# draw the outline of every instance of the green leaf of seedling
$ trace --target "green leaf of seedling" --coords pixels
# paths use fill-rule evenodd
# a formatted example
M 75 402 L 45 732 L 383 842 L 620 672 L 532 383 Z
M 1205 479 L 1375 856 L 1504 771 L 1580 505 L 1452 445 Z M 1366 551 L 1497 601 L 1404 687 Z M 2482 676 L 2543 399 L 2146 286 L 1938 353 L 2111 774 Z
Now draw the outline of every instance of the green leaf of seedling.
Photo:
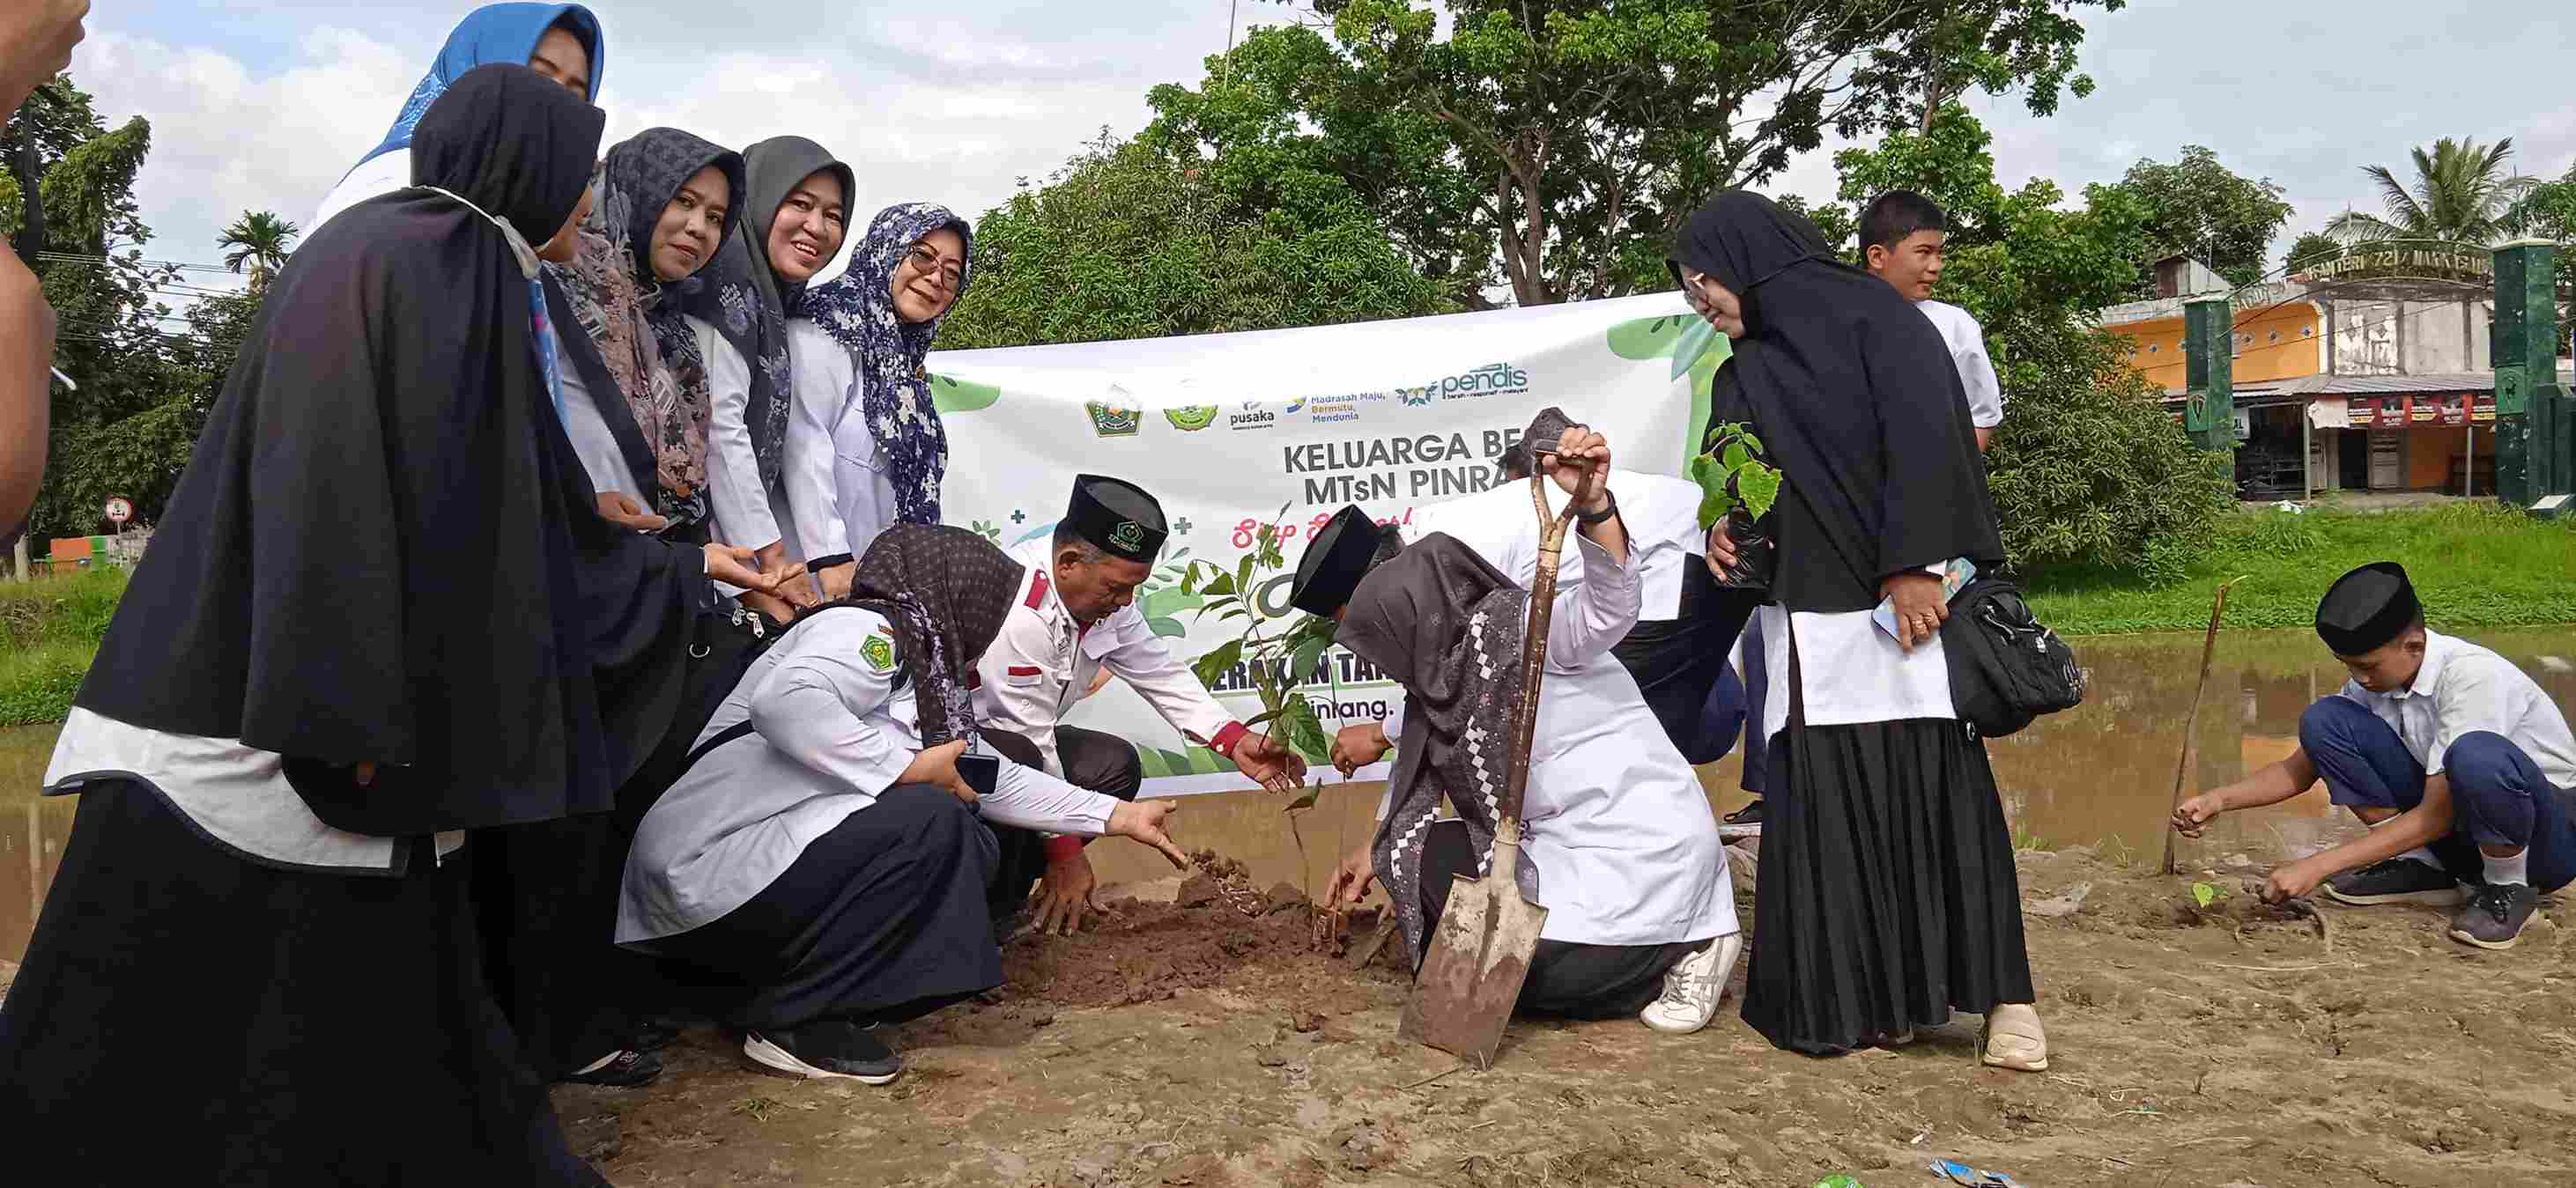
M 1309 634 L 1295 642 L 1289 653 L 1290 671 L 1302 678 L 1313 670 L 1323 653 L 1330 644 L 1330 638 Z
M 1726 516 L 1731 505 L 1731 499 L 1722 487 L 1712 491 L 1704 491 L 1698 514 L 1698 524 L 1704 530 L 1714 527 Z
M 1312 808 L 1318 801 L 1322 784 L 1319 776 L 1306 790 L 1284 807 L 1283 812 L 1294 813 Z
M 1286 711 L 1282 710 L 1267 710 L 1245 721 L 1246 729 L 1257 729 L 1278 718 Z
M 2203 881 L 2195 881 L 2190 886 L 2191 895 L 2198 906 L 2205 909 L 2228 895 L 2225 889 L 2214 883 Z
M 1199 658 L 1191 667 L 1203 686 L 1211 686 L 1240 660 L 1243 644 L 1239 639 L 1228 641 L 1213 648 Z
M 1748 515 L 1757 521 L 1775 505 L 1782 481 L 1779 471 L 1755 463 L 1736 473 L 1736 485 Z
M 1251 578 L 1257 559 L 1256 555 L 1247 555 L 1242 558 L 1234 577 L 1232 590 L 1236 592 L 1249 592 L 1252 588 Z
M 1725 444 L 1720 464 L 1726 470 L 1731 472 L 1742 467 L 1752 460 L 1752 453 L 1741 438 Z
M 1238 590 L 1233 574 L 1219 571 L 1198 592 L 1213 599 L 1235 595 Z
M 1300 696 L 1288 698 L 1282 718 L 1288 742 L 1311 762 L 1329 761 L 1331 742 L 1323 730 L 1310 702 Z

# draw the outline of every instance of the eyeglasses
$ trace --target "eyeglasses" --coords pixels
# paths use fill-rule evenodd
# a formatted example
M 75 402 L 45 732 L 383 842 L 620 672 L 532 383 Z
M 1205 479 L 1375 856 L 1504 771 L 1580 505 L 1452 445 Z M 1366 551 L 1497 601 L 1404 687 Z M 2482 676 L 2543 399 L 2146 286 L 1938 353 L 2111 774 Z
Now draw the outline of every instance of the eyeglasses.
M 959 262 L 944 258 L 936 251 L 925 244 L 916 244 L 908 254 L 905 262 L 916 274 L 938 274 L 950 285 L 956 285 L 962 278 L 962 266 Z

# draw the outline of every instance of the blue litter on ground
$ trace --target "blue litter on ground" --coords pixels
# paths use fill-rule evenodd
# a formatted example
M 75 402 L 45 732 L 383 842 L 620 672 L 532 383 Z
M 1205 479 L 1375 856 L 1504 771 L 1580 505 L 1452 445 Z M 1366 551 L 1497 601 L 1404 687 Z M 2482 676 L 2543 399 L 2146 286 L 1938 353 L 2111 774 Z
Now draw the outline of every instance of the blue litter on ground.
M 1974 1188 L 2022 1188 L 2018 1181 L 2003 1173 L 1980 1170 L 1961 1163 L 1938 1159 L 1929 1165 L 1932 1173 L 1949 1182 Z

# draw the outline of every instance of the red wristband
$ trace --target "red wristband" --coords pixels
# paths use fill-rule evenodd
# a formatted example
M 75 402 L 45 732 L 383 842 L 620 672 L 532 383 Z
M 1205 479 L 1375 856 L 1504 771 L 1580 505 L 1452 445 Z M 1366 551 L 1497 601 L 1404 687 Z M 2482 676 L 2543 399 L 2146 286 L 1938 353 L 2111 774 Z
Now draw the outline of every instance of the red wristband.
M 1248 732 L 1248 728 L 1240 721 L 1230 723 L 1216 734 L 1210 743 L 1212 749 L 1230 759 L 1234 758 L 1234 751 L 1241 738 Z
M 1047 858 L 1051 861 L 1064 861 L 1082 855 L 1087 840 L 1079 836 L 1059 835 L 1045 839 L 1043 848 Z

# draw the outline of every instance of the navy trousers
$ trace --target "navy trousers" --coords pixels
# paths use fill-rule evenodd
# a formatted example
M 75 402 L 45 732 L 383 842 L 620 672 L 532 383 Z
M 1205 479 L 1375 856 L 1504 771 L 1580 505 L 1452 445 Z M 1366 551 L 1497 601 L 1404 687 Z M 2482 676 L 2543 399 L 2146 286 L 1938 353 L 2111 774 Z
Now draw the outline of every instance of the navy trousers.
M 2445 766 L 2454 808 L 2454 832 L 2429 847 L 2450 873 L 2465 881 L 2483 881 L 2481 846 L 2529 846 L 2528 872 L 2533 887 L 2549 892 L 2576 880 L 2576 790 L 2553 788 L 2527 753 L 2502 735 L 2480 731 L 2461 736 L 2445 753 Z M 2410 810 L 2421 803 L 2426 774 L 2394 729 L 2356 701 L 2332 695 L 2312 705 L 2300 718 L 2300 745 L 2327 784 L 2332 802 L 2346 807 Z

